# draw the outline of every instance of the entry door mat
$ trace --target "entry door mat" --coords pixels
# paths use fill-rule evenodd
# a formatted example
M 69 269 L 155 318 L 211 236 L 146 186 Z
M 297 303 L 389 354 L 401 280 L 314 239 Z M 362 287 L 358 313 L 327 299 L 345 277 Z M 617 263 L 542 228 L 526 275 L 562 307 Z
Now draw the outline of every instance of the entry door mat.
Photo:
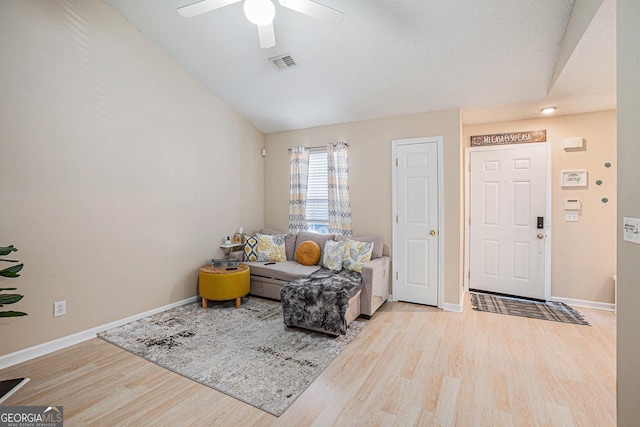
M 347 330 L 347 334 L 335 338 L 325 334 L 284 326 L 281 306 L 252 299 L 244 299 L 240 309 L 236 309 L 233 301 L 215 304 L 204 310 L 199 303 L 194 303 L 171 309 L 99 334 L 100 338 L 147 360 L 192 380 L 212 388 L 279 417 L 295 400 L 349 344 L 365 326 L 364 322 L 354 321 Z
M 474 310 L 479 311 L 503 314 L 545 320 L 590 326 L 580 312 L 563 303 L 555 302 L 541 302 L 508 297 L 504 297 L 480 293 L 471 293 L 471 302 Z

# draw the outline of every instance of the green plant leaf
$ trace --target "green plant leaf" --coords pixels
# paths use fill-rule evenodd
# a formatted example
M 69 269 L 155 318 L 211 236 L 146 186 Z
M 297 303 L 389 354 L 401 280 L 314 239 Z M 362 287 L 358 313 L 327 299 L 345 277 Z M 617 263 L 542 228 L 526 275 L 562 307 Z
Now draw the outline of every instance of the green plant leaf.
M 9 262 L 14 262 L 12 263 L 19 262 L 18 260 L 12 260 L 4 259 L 0 259 L 0 261 Z
M 6 291 L 13 290 L 17 290 L 17 288 L 13 287 L 15 288 L 0 288 L 0 291 Z
M 20 264 L 0 270 L 0 276 L 7 277 L 19 277 L 18 272 L 23 268 L 24 264 Z
M 17 251 L 17 249 L 12 246 L 14 245 L 11 245 L 7 247 L 0 247 L 0 256 L 4 255 L 8 255 L 9 253 Z
M 15 303 L 19 301 L 23 298 L 23 295 L 17 294 L 0 294 L 0 306 L 11 304 Z
M 15 311 L 0 311 L 0 317 L 16 317 L 25 316 L 28 314 L 27 313 Z

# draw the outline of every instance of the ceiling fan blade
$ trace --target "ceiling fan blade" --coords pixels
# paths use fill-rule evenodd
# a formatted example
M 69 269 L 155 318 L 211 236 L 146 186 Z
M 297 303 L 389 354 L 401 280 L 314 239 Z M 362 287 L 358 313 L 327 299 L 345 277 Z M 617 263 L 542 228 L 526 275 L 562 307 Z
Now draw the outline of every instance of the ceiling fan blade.
M 310 0 L 279 0 L 279 2 L 282 6 L 322 21 L 335 25 L 339 25 L 344 19 L 344 13 L 335 9 L 329 7 Z
M 271 21 L 269 24 L 263 25 L 257 25 L 260 44 L 260 48 L 270 48 L 276 46 L 275 34 L 273 24 Z
M 207 12 L 215 10 L 234 3 L 240 2 L 242 0 L 205 0 L 181 7 L 176 10 L 182 16 L 190 18 L 203 14 Z

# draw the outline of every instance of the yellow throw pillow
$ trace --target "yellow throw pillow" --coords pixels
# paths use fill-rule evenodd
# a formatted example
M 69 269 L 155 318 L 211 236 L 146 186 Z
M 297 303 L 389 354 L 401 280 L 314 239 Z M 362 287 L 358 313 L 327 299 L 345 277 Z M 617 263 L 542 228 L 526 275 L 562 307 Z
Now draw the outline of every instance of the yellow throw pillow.
M 256 235 L 258 242 L 257 249 L 258 247 L 258 253 L 257 262 L 286 262 L 285 235 L 265 235 L 257 233 Z
M 311 241 L 305 241 L 299 245 L 297 249 L 295 254 L 297 262 L 303 265 L 308 266 L 315 265 L 319 262 L 321 253 L 319 245 L 315 242 Z

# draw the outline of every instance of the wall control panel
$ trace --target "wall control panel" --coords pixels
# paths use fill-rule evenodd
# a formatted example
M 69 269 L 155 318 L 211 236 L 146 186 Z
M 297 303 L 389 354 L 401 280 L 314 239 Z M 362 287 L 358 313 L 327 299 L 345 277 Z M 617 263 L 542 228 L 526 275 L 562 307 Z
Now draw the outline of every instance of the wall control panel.
M 567 210 L 580 210 L 581 208 L 581 204 L 580 200 L 574 199 L 565 199 L 564 204 L 564 209 Z
M 564 203 L 565 217 L 565 222 L 579 222 L 579 212 L 581 209 L 581 204 L 580 200 L 576 199 L 565 199 Z

